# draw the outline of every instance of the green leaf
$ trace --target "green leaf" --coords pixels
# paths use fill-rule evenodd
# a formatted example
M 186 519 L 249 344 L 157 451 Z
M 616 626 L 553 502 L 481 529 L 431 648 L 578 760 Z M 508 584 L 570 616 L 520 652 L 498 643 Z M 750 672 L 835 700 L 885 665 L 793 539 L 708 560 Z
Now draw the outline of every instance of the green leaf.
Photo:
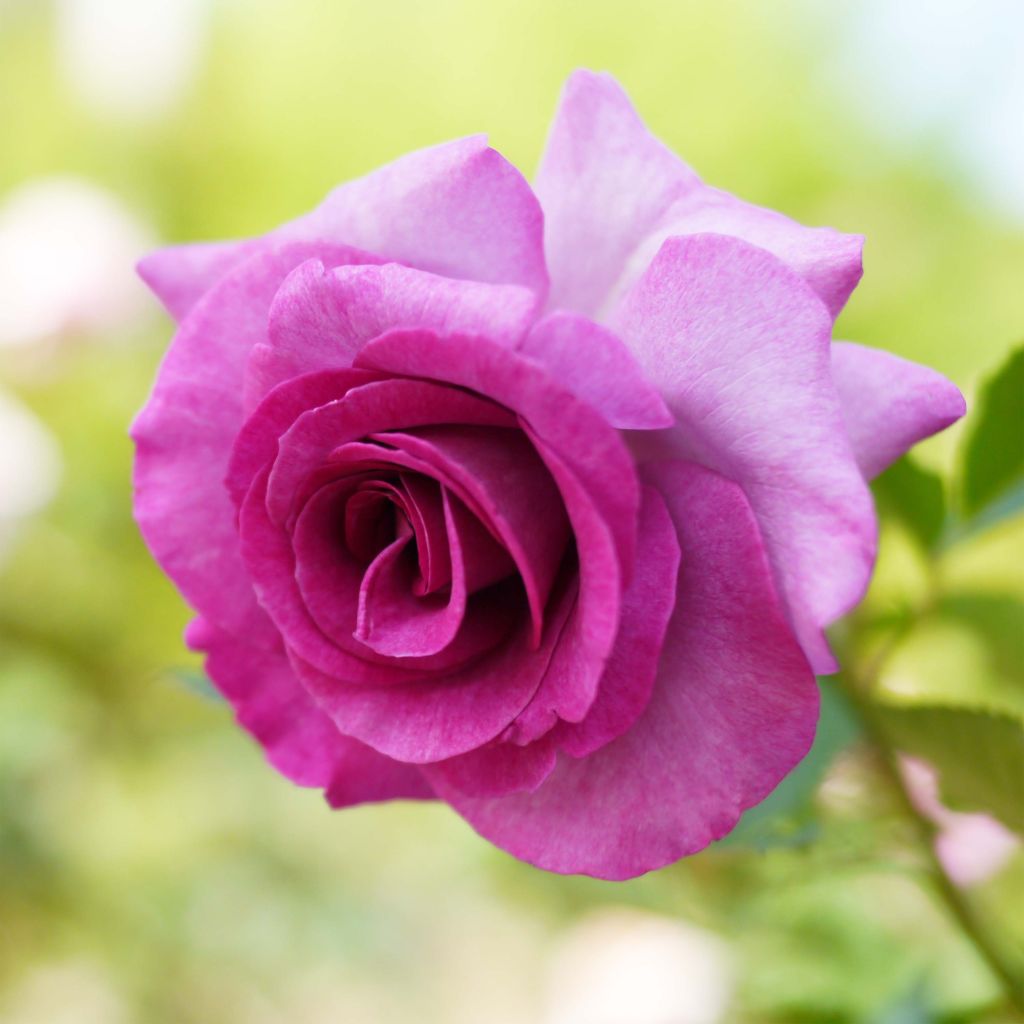
M 897 705 L 875 704 L 872 716 L 891 744 L 899 750 L 929 762 L 938 771 L 942 801 L 953 810 L 988 812 L 1016 831 L 1024 833 L 1024 722 L 1011 716 L 978 709 L 932 705 Z
M 169 674 L 176 682 L 194 693 L 213 701 L 223 701 L 223 697 L 210 681 L 206 674 L 199 669 L 185 668 L 174 668 Z
M 908 456 L 898 460 L 871 483 L 882 516 L 899 520 L 927 553 L 936 547 L 946 520 L 946 503 L 942 482 L 936 474 L 922 468 Z
M 821 711 L 813 745 L 806 757 L 781 782 L 765 800 L 745 812 L 736 828 L 719 842 L 717 846 L 746 846 L 761 849 L 802 844 L 815 838 L 817 831 L 814 823 L 806 820 L 814 794 L 837 754 L 850 745 L 860 732 L 857 719 L 835 682 L 819 681 L 821 696 Z
M 968 420 L 969 426 L 961 454 L 960 504 L 965 518 L 975 518 L 1009 499 L 1009 505 L 1000 511 L 1005 515 L 1019 511 L 1024 501 L 1024 345 L 1020 345 L 998 370 L 983 383 L 975 404 L 975 412 Z

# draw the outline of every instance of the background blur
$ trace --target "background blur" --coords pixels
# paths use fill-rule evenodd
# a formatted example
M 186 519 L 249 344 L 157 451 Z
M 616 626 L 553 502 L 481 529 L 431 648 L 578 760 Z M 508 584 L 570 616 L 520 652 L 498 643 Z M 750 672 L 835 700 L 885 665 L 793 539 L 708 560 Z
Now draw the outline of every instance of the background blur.
M 130 270 L 141 251 L 162 242 L 256 234 L 315 205 L 332 186 L 411 149 L 479 130 L 531 175 L 564 77 L 579 64 L 615 73 L 653 130 L 712 183 L 803 220 L 867 234 L 866 274 L 837 333 L 937 366 L 971 395 L 1024 332 L 1024 4 L 1007 2 L 705 2 L 501 0 L 248 0 L 0 0 L 0 1020 L 8 1024 L 412 1024 L 713 1024 L 717 1022 L 1002 1022 L 994 980 L 924 887 L 909 830 L 827 681 L 821 742 L 810 765 L 778 796 L 771 815 L 750 815 L 734 838 L 672 868 L 624 885 L 545 875 L 489 847 L 443 806 L 387 805 L 331 814 L 318 796 L 284 783 L 211 695 L 180 637 L 189 613 L 145 552 L 130 516 L 128 423 L 145 398 L 171 327 Z M 1024 716 L 1024 535 L 1018 519 L 968 539 L 943 561 L 941 601 L 905 637 L 881 683 L 896 695 L 974 699 Z M 1024 940 L 1024 856 L 990 818 L 953 822 L 971 894 L 1009 944 Z M 860 621 L 879 619 L 911 602 L 923 572 L 899 527 L 886 525 L 879 576 Z M 922 447 L 920 463 L 947 473 L 955 436 Z

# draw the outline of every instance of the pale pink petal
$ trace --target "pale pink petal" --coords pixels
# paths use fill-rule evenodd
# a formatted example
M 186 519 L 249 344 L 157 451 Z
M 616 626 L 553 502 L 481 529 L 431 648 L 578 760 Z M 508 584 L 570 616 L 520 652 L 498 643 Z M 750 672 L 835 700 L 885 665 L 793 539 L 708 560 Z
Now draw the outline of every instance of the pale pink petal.
M 806 227 L 778 212 L 746 202 L 722 191 L 703 185 L 669 207 L 657 228 L 638 248 L 631 258 L 609 301 L 609 305 L 628 290 L 656 255 L 663 242 L 670 237 L 712 233 L 736 237 L 771 252 L 804 278 L 835 318 L 843 308 L 862 276 L 863 236 L 842 233 L 827 227 Z
M 658 466 L 651 476 L 664 496 L 679 535 L 683 569 L 678 578 L 678 594 L 654 691 L 643 715 L 627 733 L 583 759 L 562 757 L 556 769 L 536 791 L 494 799 L 470 799 L 433 770 L 429 776 L 436 791 L 462 814 L 479 833 L 516 856 L 545 869 L 615 879 L 630 878 L 696 852 L 732 829 L 743 810 L 762 800 L 805 755 L 814 737 L 819 695 L 813 675 L 790 632 L 775 597 L 756 522 L 740 488 L 699 466 L 676 463 Z
M 549 315 L 535 325 L 519 347 L 519 351 L 545 366 L 551 375 L 576 395 L 599 411 L 611 425 L 621 429 L 655 429 L 670 426 L 673 421 L 656 387 L 648 380 L 623 342 L 607 329 L 580 315 L 559 312 Z
M 535 183 L 535 190 L 545 214 L 545 248 L 551 279 L 550 306 L 595 315 L 614 287 L 634 250 L 658 225 L 660 218 L 675 200 L 700 185 L 696 174 L 649 133 L 622 89 L 611 76 L 578 69 L 566 81 Z
M 851 450 L 831 370 L 831 318 L 802 279 L 766 251 L 724 236 L 706 235 L 669 240 L 623 304 L 616 327 L 651 378 L 658 381 L 678 426 L 662 433 L 665 451 L 695 459 L 743 485 L 758 519 L 775 579 L 794 630 L 817 672 L 833 671 L 835 666 L 822 630 L 859 601 L 868 582 L 875 554 L 876 524 L 870 495 Z
M 237 635 L 257 636 L 268 625 L 256 604 L 239 553 L 235 524 L 236 512 L 224 486 L 232 446 L 244 420 L 241 392 L 244 367 L 251 346 L 266 334 L 267 310 L 280 283 L 293 268 L 312 256 L 309 246 L 295 245 L 255 255 L 220 281 L 200 302 L 182 324 L 164 360 L 152 394 L 131 428 L 137 451 L 134 469 L 135 516 L 150 550 L 190 604 L 216 624 Z M 351 250 L 334 249 L 330 259 L 338 264 L 356 256 Z
M 328 788 L 328 797 L 334 806 L 399 798 L 432 799 L 434 794 L 417 768 L 391 760 L 339 732 L 327 715 L 322 712 L 297 680 L 283 652 L 257 648 L 244 639 L 236 638 L 198 619 L 188 628 L 187 639 L 190 647 L 207 652 L 206 669 L 215 685 L 233 706 L 239 723 L 264 747 L 268 761 L 285 776 L 299 785 Z
M 611 76 L 583 70 L 575 72 L 566 84 L 535 186 L 545 213 L 545 244 L 552 281 L 550 305 L 604 318 L 644 270 L 667 237 L 709 232 L 736 236 L 771 251 L 806 279 L 834 316 L 841 309 L 860 278 L 862 238 L 823 228 L 807 228 L 783 216 L 703 185 L 691 169 L 650 134 L 619 85 Z
M 315 211 L 279 230 L 280 237 L 339 241 L 377 254 L 387 261 L 400 263 L 446 277 L 494 283 L 518 284 L 534 290 L 542 300 L 548 288 L 543 249 L 543 213 L 529 185 L 515 167 L 488 145 L 485 136 L 473 136 L 410 153 L 362 178 L 337 187 Z
M 938 372 L 883 351 L 845 342 L 835 342 L 832 347 L 832 370 L 846 425 L 858 463 L 865 477 L 871 479 L 920 441 L 944 429 L 964 415 L 967 407 L 959 390 Z
M 173 247 L 155 252 L 140 263 L 140 274 L 176 318 L 182 319 L 197 300 L 233 267 L 258 252 L 268 251 L 295 242 L 312 243 L 309 256 L 317 256 L 316 246 L 348 246 L 363 250 L 363 257 L 346 262 L 398 262 L 447 277 L 524 286 L 535 291 L 542 302 L 548 287 L 543 251 L 543 218 L 538 202 L 521 174 L 478 135 L 410 153 L 362 178 L 339 186 L 313 211 L 261 237 L 238 242 L 219 242 Z
M 171 246 L 151 252 L 138 263 L 137 270 L 139 275 L 175 320 L 181 321 L 205 293 L 230 271 L 256 252 L 260 245 L 259 240 L 204 242 Z
M 284 282 L 271 307 L 268 344 L 257 346 L 249 363 L 247 386 L 251 395 L 260 396 L 282 381 L 315 370 L 350 366 L 357 352 L 366 342 L 394 328 L 430 328 L 441 332 L 480 334 L 500 344 L 514 346 L 530 327 L 538 302 L 535 292 L 520 286 L 454 280 L 397 265 L 326 268 L 314 259 L 296 269 Z

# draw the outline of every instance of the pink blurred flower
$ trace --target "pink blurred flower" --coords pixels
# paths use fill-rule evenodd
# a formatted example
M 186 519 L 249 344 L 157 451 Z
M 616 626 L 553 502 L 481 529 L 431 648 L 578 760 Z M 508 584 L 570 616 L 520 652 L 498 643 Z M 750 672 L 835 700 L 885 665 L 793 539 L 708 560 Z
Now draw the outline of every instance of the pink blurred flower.
M 151 244 L 150 234 L 113 194 L 86 180 L 70 176 L 30 179 L 6 195 L 0 205 L 0 286 L 5 300 L 0 304 L 0 346 L 26 345 L 71 332 L 107 332 L 121 327 L 142 311 L 144 294 L 130 272 L 130 266 Z
M 965 888 L 981 883 L 999 872 L 1018 848 L 1021 841 L 996 819 L 984 813 L 968 813 L 952 811 L 941 802 L 936 771 L 928 763 L 905 755 L 901 760 L 901 767 L 912 802 L 922 815 L 939 828 L 935 843 L 936 851 L 943 868 L 956 885 Z
M 140 271 L 181 325 L 136 427 L 136 515 L 153 553 L 200 614 L 188 641 L 208 653 L 207 669 L 276 767 L 299 784 L 323 787 L 332 806 L 397 797 L 444 798 L 482 834 L 522 859 L 553 870 L 622 879 L 668 863 L 723 835 L 802 758 L 813 738 L 818 702 L 813 673 L 835 667 L 822 631 L 861 597 L 872 569 L 876 524 L 865 477 L 963 413 L 961 395 L 938 374 L 875 350 L 831 342 L 832 322 L 860 278 L 860 238 L 799 224 L 710 188 L 650 135 L 611 78 L 580 71 L 569 79 L 534 189 L 479 136 L 417 152 L 333 192 L 317 210 L 255 240 L 190 245 L 154 253 Z

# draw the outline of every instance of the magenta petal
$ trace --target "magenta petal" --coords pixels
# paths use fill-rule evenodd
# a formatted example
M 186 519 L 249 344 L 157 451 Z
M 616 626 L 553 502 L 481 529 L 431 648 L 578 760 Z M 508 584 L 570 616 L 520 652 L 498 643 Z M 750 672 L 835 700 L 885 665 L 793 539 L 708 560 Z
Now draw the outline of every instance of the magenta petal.
M 534 792 L 557 766 L 557 751 L 554 743 L 548 736 L 526 746 L 520 746 L 500 741 L 491 743 L 462 755 L 430 765 L 420 766 L 425 778 L 439 777 L 445 785 L 455 787 L 467 797 L 500 797 L 515 793 Z
M 619 331 L 652 379 L 658 380 L 678 425 L 663 434 L 665 451 L 696 459 L 743 485 L 759 521 L 772 568 L 794 630 L 817 671 L 834 671 L 834 662 L 821 631 L 861 599 L 874 560 L 876 523 L 871 499 L 849 443 L 831 371 L 831 320 L 823 306 L 802 280 L 768 252 L 724 236 L 706 235 L 669 240 L 624 302 L 619 315 Z
M 459 426 L 425 427 L 410 433 L 390 432 L 370 436 L 432 466 L 437 476 L 458 491 L 510 553 L 524 585 L 533 623 L 533 643 L 539 643 L 547 600 L 569 538 L 569 526 L 559 491 L 536 451 L 520 431 Z
M 440 423 L 489 426 L 505 426 L 515 422 L 507 411 L 494 404 L 456 388 L 417 380 L 388 379 L 353 389 L 342 399 L 303 413 L 279 440 L 277 456 L 268 489 L 268 507 L 275 522 L 284 523 L 296 512 L 304 494 L 302 489 L 312 474 L 322 467 L 328 455 L 343 444 L 379 431 L 397 430 Z
M 438 653 L 452 643 L 462 626 L 467 604 L 466 570 L 459 534 L 459 523 L 471 517 L 464 507 L 444 491 L 443 495 L 444 511 L 450 541 L 451 585 L 449 595 L 417 595 L 415 591 L 417 568 L 405 553 L 410 538 L 400 538 L 379 554 L 367 570 L 360 588 L 356 638 L 378 653 L 396 657 L 423 657 Z
M 365 568 L 340 543 L 342 517 L 341 504 L 364 480 L 360 477 L 342 479 L 317 490 L 303 508 L 290 539 L 285 531 L 268 520 L 261 492 L 256 486 L 243 505 L 240 520 L 243 549 L 259 599 L 296 655 L 332 677 L 356 683 L 386 684 L 412 679 L 426 672 L 452 671 L 498 644 L 509 633 L 510 625 L 501 612 L 506 595 L 499 592 L 473 604 L 464 627 L 447 646 L 433 654 L 395 659 L 372 648 L 358 639 L 360 594 Z
M 518 170 L 487 144 L 485 136 L 473 136 L 410 153 L 360 179 L 338 186 L 316 210 L 280 230 L 280 237 L 337 241 L 371 251 L 386 259 L 450 278 L 524 285 L 543 298 L 548 288 L 543 248 L 543 216 L 532 190 Z
M 270 310 L 269 344 L 257 347 L 249 364 L 249 393 L 260 396 L 283 380 L 318 369 L 350 366 L 356 353 L 368 341 L 392 329 L 423 327 L 451 333 L 483 334 L 499 344 L 514 346 L 528 330 L 538 302 L 535 292 L 519 286 L 453 280 L 399 265 L 326 268 L 314 259 L 296 269 L 284 282 Z
M 652 474 L 678 530 L 683 568 L 655 688 L 644 713 L 630 731 L 585 758 L 561 758 L 556 769 L 536 791 L 494 799 L 468 798 L 435 771 L 429 775 L 437 793 L 455 807 L 479 833 L 519 858 L 549 870 L 614 879 L 633 877 L 695 852 L 730 831 L 743 810 L 762 800 L 807 752 L 814 736 L 819 696 L 814 678 L 779 609 L 755 520 L 740 488 L 707 470 L 684 462 L 658 466 Z
M 224 483 L 236 507 L 240 505 L 256 474 L 273 460 L 278 450 L 278 440 L 303 413 L 342 398 L 351 389 L 382 379 L 381 375 L 361 370 L 344 369 L 314 372 L 285 382 L 266 395 L 244 424 L 235 438 Z
M 598 749 L 630 728 L 646 707 L 652 693 L 668 626 L 676 603 L 680 553 L 675 525 L 659 492 L 648 486 L 644 486 L 639 529 L 641 541 L 633 580 L 623 595 L 620 623 L 614 647 L 601 680 L 597 696 L 581 723 L 559 723 L 555 735 L 559 748 L 574 757 L 583 757 Z
M 921 440 L 944 429 L 964 415 L 966 408 L 963 397 L 956 387 L 936 371 L 885 352 L 846 342 L 837 342 L 832 345 L 832 369 L 846 424 L 861 471 L 870 480 Z
M 182 324 L 164 360 L 151 397 L 131 428 L 137 451 L 134 471 L 135 515 L 150 550 L 193 607 L 231 633 L 251 635 L 267 626 L 255 602 L 239 552 L 235 526 L 236 512 L 223 485 L 234 440 L 243 422 L 241 388 L 244 366 L 251 346 L 265 335 L 267 312 L 278 285 L 288 272 L 311 255 L 308 246 L 295 245 L 253 256 L 211 288 Z M 332 259 L 339 263 L 354 255 L 351 250 L 335 249 Z
M 396 683 L 386 686 L 361 686 L 344 684 L 293 657 L 300 679 L 342 731 L 399 760 L 422 764 L 444 760 L 478 749 L 497 737 L 526 705 L 540 683 L 568 611 L 569 601 L 552 599 L 540 648 L 532 649 L 529 643 L 529 623 L 524 616 L 511 617 L 516 629 L 504 644 L 461 670 L 437 678 L 425 677 L 409 683 Z M 491 610 L 491 617 L 510 619 L 511 608 Z
M 171 246 L 151 252 L 140 261 L 137 268 L 140 277 L 157 296 L 174 319 L 180 322 L 205 293 L 230 271 L 256 252 L 259 241 L 215 241 Z
M 545 366 L 551 375 L 576 395 L 599 411 L 612 426 L 622 429 L 654 429 L 672 426 L 673 419 L 657 389 L 645 376 L 626 345 L 609 330 L 577 314 L 560 312 L 549 315 L 535 325 L 519 347 L 519 351 Z
M 502 738 L 516 744 L 528 744 L 548 732 L 559 719 L 578 723 L 584 718 L 593 703 L 618 631 L 623 582 L 611 534 L 577 478 L 557 455 L 535 439 L 540 454 L 556 479 L 571 521 L 578 557 L 578 586 L 572 612 L 554 650 L 551 661 L 535 696 Z
M 702 184 L 694 172 L 650 134 L 620 86 L 608 75 L 577 70 L 566 85 L 535 187 L 545 213 L 545 233 L 551 280 L 551 305 L 603 317 L 641 274 L 667 237 L 710 232 L 738 237 L 769 250 L 803 276 L 835 316 L 860 278 L 862 238 L 823 228 L 807 228 L 775 212 L 748 203 Z
M 357 359 L 357 366 L 416 377 L 443 380 L 475 391 L 516 412 L 542 441 L 561 457 L 579 479 L 613 534 L 624 576 L 628 578 L 632 568 L 636 542 L 636 520 L 639 503 L 639 486 L 633 460 L 620 435 L 593 408 L 581 401 L 535 362 L 481 338 L 440 335 L 427 331 L 394 331 L 366 345 Z
M 198 619 L 189 626 L 187 637 L 190 648 L 207 651 L 206 668 L 213 682 L 234 707 L 238 721 L 265 749 L 268 760 L 280 772 L 298 785 L 328 788 L 328 798 L 334 806 L 399 798 L 430 799 L 434 794 L 421 773 L 414 767 L 391 760 L 341 733 L 301 687 L 283 653 L 254 647 Z

